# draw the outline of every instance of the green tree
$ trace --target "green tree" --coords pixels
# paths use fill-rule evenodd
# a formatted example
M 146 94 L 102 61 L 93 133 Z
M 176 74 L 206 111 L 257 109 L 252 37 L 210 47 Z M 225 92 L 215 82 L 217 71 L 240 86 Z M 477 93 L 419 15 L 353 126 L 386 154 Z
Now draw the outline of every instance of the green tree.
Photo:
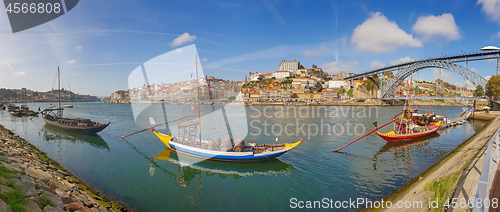
M 236 99 L 236 97 L 234 96 L 229 96 L 228 99 L 229 100 L 231 101 Z
M 480 85 L 479 84 L 476 88 L 476 89 L 473 95 L 476 97 L 480 97 L 484 96 L 484 90 L 482 86 Z
M 313 63 L 312 68 L 313 69 L 317 69 L 318 68 L 316 64 L 315 66 Z
M 498 75 L 494 76 L 492 76 L 488 81 L 486 88 L 486 95 L 493 98 L 495 100 L 497 100 L 500 95 L 500 76 Z
M 385 72 L 384 75 L 387 76 L 392 76 L 393 74 L 393 72 L 391 71 L 387 72 Z

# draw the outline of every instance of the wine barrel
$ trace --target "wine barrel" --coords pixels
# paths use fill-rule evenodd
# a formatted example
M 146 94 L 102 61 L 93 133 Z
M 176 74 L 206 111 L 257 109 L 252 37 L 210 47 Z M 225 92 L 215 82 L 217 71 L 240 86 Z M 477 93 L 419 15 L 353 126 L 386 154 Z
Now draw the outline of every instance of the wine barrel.
M 221 139 L 217 137 L 218 138 L 215 138 L 211 141 L 209 142 L 207 146 L 207 150 L 219 150 L 220 146 L 220 143 Z
M 220 151 L 228 151 L 232 149 L 232 146 L 230 138 L 226 138 L 228 139 L 225 139 L 223 143 L 222 143 L 220 147 Z
M 240 138 L 241 139 L 239 139 L 235 142 L 234 151 L 237 152 L 243 152 L 244 150 L 244 140 Z

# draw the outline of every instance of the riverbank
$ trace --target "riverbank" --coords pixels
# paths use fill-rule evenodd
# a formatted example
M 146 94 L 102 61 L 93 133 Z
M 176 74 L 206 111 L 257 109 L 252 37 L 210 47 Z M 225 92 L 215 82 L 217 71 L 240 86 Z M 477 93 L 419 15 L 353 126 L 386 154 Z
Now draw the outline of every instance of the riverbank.
M 77 179 L 69 172 L 63 168 L 55 161 L 47 157 L 47 155 L 31 144 L 11 131 L 0 125 L 0 211 L 26 211 L 30 212 L 47 211 L 86 211 L 90 212 L 101 211 L 131 211 L 124 204 L 112 201 L 98 192 L 93 190 L 83 182 Z
M 445 209 L 444 205 L 447 199 L 453 197 L 459 185 L 463 184 L 464 180 L 479 159 L 483 155 L 487 142 L 500 126 L 500 113 L 496 113 L 484 114 L 484 112 L 475 112 L 475 118 L 481 117 L 481 120 L 491 120 L 483 129 L 479 131 L 449 154 L 428 169 L 405 186 L 390 196 L 384 199 L 384 201 L 390 201 L 395 204 L 399 202 L 405 203 L 409 202 L 413 204 L 417 201 L 417 206 L 413 205 L 409 208 L 384 208 L 383 211 L 413 211 L 417 210 L 422 211 L 442 211 Z M 430 205 L 429 200 L 436 200 L 436 198 L 440 201 L 436 204 Z M 478 177 L 472 184 L 477 184 Z

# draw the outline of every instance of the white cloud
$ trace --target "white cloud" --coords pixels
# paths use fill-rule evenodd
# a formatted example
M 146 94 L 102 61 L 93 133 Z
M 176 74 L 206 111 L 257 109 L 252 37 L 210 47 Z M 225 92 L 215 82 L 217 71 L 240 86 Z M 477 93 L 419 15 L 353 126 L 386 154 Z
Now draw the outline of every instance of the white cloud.
M 390 64 L 391 66 L 394 65 L 406 63 L 416 61 L 416 59 L 411 58 L 407 56 L 408 57 L 401 58 L 397 60 L 392 61 Z
M 76 62 L 76 60 L 74 59 L 71 60 L 66 62 L 66 64 L 75 64 Z
M 83 47 L 78 45 L 79 46 L 75 46 L 75 50 L 78 52 L 82 50 Z
M 478 0 L 477 3 L 478 4 L 482 4 L 482 11 L 493 21 L 495 21 L 500 22 L 500 0 Z
M 373 68 L 381 68 L 386 66 L 386 64 L 384 63 L 379 62 L 381 61 L 371 61 L 370 67 Z
M 382 13 L 378 12 L 370 14 L 372 15 L 360 25 L 355 28 L 352 36 L 351 37 L 351 43 L 356 45 L 360 51 L 374 53 L 382 53 L 396 50 L 400 47 L 422 47 L 422 42 L 404 31 L 393 21 L 389 21 Z
M 468 81 L 466 81 L 462 83 L 454 83 L 454 85 L 464 88 L 462 87 L 466 87 L 468 89 L 472 89 L 473 91 L 476 87 L 475 85 Z
M 185 43 L 187 43 L 193 41 L 197 38 L 195 35 L 190 35 L 190 34 L 186 32 L 184 33 L 173 40 L 170 45 L 173 47 L 179 46 Z
M 202 58 L 201 61 L 205 62 L 209 59 L 206 58 Z
M 437 69 L 433 69 L 433 76 L 434 78 L 443 80 L 445 82 L 451 83 L 453 80 L 452 74 L 444 71 L 445 70 Z
M 350 72 L 354 72 L 356 65 L 359 64 L 359 61 L 358 61 L 352 60 L 354 61 L 336 61 L 328 63 L 325 63 L 319 66 L 321 68 L 325 71 L 329 73 L 333 73 L 335 74 L 339 72 L 340 71 Z
M 431 42 L 434 38 L 438 37 L 442 37 L 445 39 L 446 43 L 450 41 L 455 41 L 460 39 L 459 27 L 457 26 L 455 21 L 453 15 L 449 13 L 444 13 L 439 16 L 430 15 L 426 16 L 420 16 L 415 24 L 413 25 L 412 30 L 416 32 L 416 33 L 420 35 L 423 42 L 427 43 Z
M 316 57 L 323 56 L 331 51 L 331 48 L 326 47 L 324 46 L 320 46 L 320 48 L 318 49 L 305 50 L 303 54 L 303 56 L 308 57 Z
M 477 70 L 474 68 L 467 68 L 470 70 L 476 73 L 477 73 Z
M 25 76 L 25 72 L 21 71 L 14 73 L 14 76 Z
M 500 38 L 500 31 L 496 33 L 492 36 L 492 39 Z
M 489 75 L 483 78 L 487 79 L 485 80 L 488 80 L 493 76 Z

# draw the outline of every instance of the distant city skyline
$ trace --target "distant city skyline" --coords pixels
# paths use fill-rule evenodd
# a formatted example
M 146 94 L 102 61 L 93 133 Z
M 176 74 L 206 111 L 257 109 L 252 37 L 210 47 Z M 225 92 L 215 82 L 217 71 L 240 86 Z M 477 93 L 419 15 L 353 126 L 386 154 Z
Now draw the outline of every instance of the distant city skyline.
M 477 52 L 484 46 L 500 46 L 500 0 L 456 1 L 375 1 L 250 1 L 148 1 L 89 0 L 81 2 L 70 12 L 46 24 L 13 34 L 5 12 L 0 12 L 0 88 L 16 89 L 25 88 L 38 91 L 49 91 L 53 88 L 58 65 L 61 69 L 63 87 L 76 93 L 106 97 L 115 91 L 128 89 L 127 78 L 136 67 L 154 57 L 195 43 L 205 75 L 242 82 L 249 72 L 265 73 L 278 71 L 282 60 L 296 60 L 306 67 L 316 65 L 329 73 L 345 72 L 359 73 L 392 64 L 426 58 Z M 415 74 L 415 78 L 432 81 L 439 78 L 452 84 L 464 86 L 464 78 L 448 70 L 426 69 Z M 495 73 L 496 61 L 468 62 L 469 68 L 485 78 Z

